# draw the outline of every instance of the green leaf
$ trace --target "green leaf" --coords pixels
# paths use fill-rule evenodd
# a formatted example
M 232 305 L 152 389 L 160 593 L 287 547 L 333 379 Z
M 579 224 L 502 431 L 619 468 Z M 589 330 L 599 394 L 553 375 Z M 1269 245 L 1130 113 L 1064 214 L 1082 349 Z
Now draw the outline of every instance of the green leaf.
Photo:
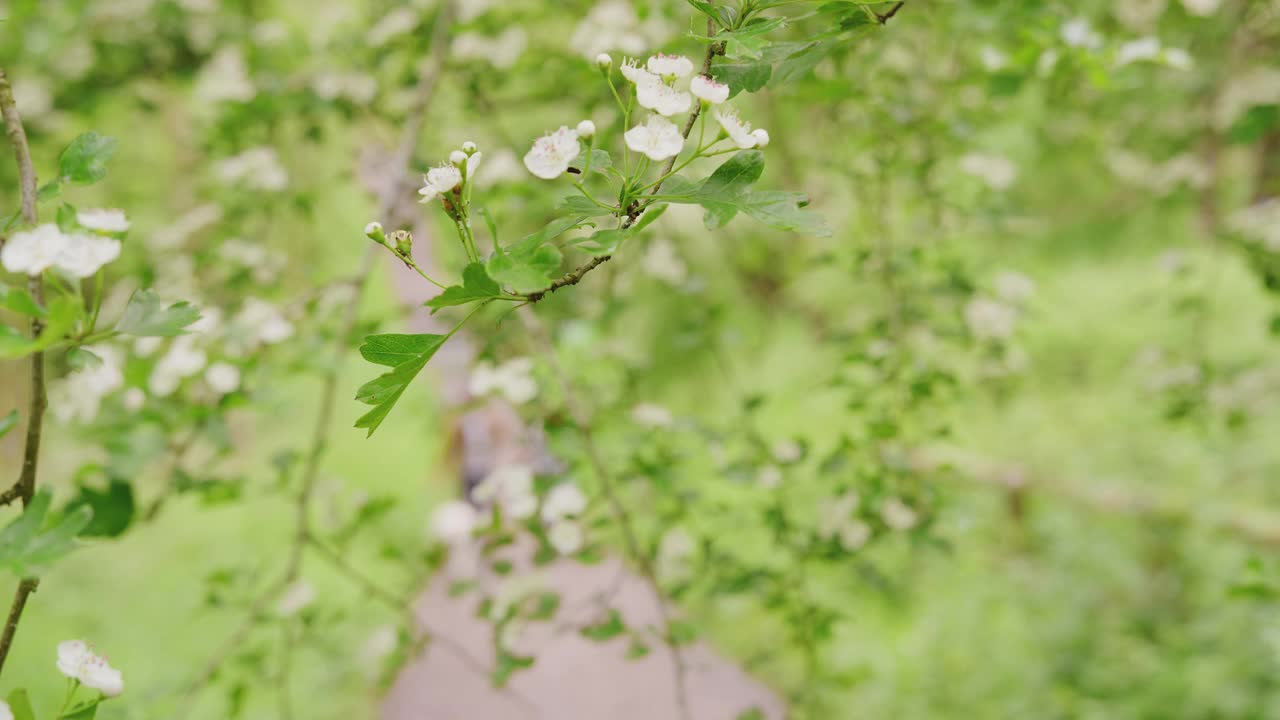
M 584 637 L 597 642 L 604 642 L 622 634 L 627 630 L 617 609 L 610 608 L 607 619 L 594 625 L 583 627 L 580 632 Z
M 27 291 L 17 288 L 11 288 L 0 282 L 0 308 L 10 310 L 25 315 L 35 317 L 43 317 L 47 314 L 45 309 L 38 304 Z
M 534 666 L 535 658 L 530 656 L 518 656 L 501 649 L 500 648 L 496 665 L 491 677 L 494 688 L 504 688 L 510 678 L 516 671 Z
M 200 312 L 196 307 L 185 301 L 173 304 L 166 308 L 162 307 L 160 299 L 152 289 L 141 289 L 134 292 L 129 301 L 116 328 L 119 333 L 143 337 L 173 337 L 183 333 L 183 329 L 200 319 Z
M 101 702 L 101 698 L 98 698 L 77 704 L 59 716 L 59 720 L 92 720 L 96 715 L 97 710 Z
M 564 215 L 571 215 L 585 217 L 594 217 L 610 215 L 614 214 L 614 210 L 601 207 L 584 196 L 580 195 L 571 195 L 563 198 L 556 204 L 556 211 Z
M 90 131 L 75 138 L 62 152 L 59 157 L 60 176 L 75 183 L 82 184 L 91 184 L 104 178 L 107 173 L 106 165 L 116 150 L 117 143 L 115 139 Z
M 714 198 L 730 198 L 739 196 L 762 176 L 764 165 L 764 156 L 761 151 L 752 149 L 741 151 L 717 168 L 699 189 L 698 194 L 703 197 Z
M 392 370 L 362 385 L 357 391 L 355 400 L 375 407 L 356 421 L 355 427 L 368 429 L 367 437 L 373 434 L 398 401 L 408 386 L 449 337 L 448 335 L 421 334 L 417 335 L 391 335 L 368 336 L 360 349 L 361 355 L 367 360 L 376 364 L 392 367 Z
M 698 187 L 676 176 L 668 179 L 663 188 L 662 197 L 669 202 L 702 205 L 707 211 L 704 220 L 707 227 L 713 229 L 723 226 L 742 211 L 768 227 L 818 236 L 828 236 L 831 232 L 821 216 L 804 210 L 809 201 L 803 193 L 752 190 L 751 186 L 762 176 L 764 161 L 763 154 L 756 150 L 745 150 L 736 154 L 718 168 Z
M 432 308 L 432 314 L 444 307 L 455 306 L 501 296 L 501 288 L 487 273 L 483 263 L 471 263 L 463 271 L 463 285 L 446 288 L 441 294 L 426 303 L 426 307 Z
M 758 707 L 753 707 L 737 715 L 735 720 L 766 720 L 766 715 Z
M 610 255 L 614 253 L 625 239 L 631 234 L 631 230 L 612 229 L 598 231 L 587 237 L 574 241 L 573 246 L 591 255 L 596 256 Z
M 0 418 L 0 438 L 2 438 L 17 425 L 20 416 L 17 410 L 12 410 L 6 415 Z
M 714 75 L 717 80 L 730 88 L 730 98 L 742 92 L 755 92 L 765 87 L 773 75 L 773 67 L 767 62 L 752 62 L 750 63 L 729 63 L 714 66 Z
M 67 233 L 75 231 L 79 228 L 76 209 L 68 203 L 63 202 L 59 204 L 56 213 L 56 223 L 60 230 Z
M 559 608 L 561 603 L 561 599 L 559 594 L 554 592 L 545 592 L 538 595 L 536 600 L 536 604 L 529 616 L 530 619 L 539 621 L 548 620 L 554 617 Z
M 75 538 L 91 522 L 92 510 L 87 507 L 81 507 L 65 514 L 49 528 L 42 530 L 51 502 L 51 493 L 46 489 L 42 489 L 25 509 L 21 515 L 0 531 L 0 566 L 6 567 L 19 577 L 28 577 L 41 574 L 55 561 L 76 548 Z
M 562 254 L 556 247 L 544 246 L 525 256 L 507 255 L 491 258 L 487 267 L 489 275 L 494 279 L 513 288 L 516 292 L 532 292 L 546 287 L 557 273 L 561 265 Z
M 772 228 L 821 237 L 828 237 L 833 233 L 822 216 L 816 213 L 804 210 L 808 203 L 808 197 L 802 193 L 779 191 L 754 191 L 740 199 L 743 211 L 758 221 Z
M 607 170 L 613 167 L 611 155 L 607 151 L 600 149 L 592 149 L 590 152 L 590 164 L 589 171 L 601 174 L 607 174 Z M 572 167 L 585 171 L 587 170 L 587 153 L 583 152 L 572 162 Z
M 0 324 L 0 358 L 13 358 L 44 350 L 58 342 L 72 329 L 84 310 L 77 299 L 62 295 L 51 302 L 48 311 L 45 326 L 39 337 L 33 340 L 19 332 Z
M 124 533 L 132 523 L 136 510 L 135 498 L 131 484 L 118 478 L 112 477 L 105 491 L 86 486 L 80 486 L 78 495 L 67 504 L 67 512 L 86 506 L 92 511 L 92 519 L 81 534 L 85 536 L 98 537 L 116 537 Z
M 640 217 L 638 221 L 630 228 L 631 232 L 638 233 L 660 218 L 666 211 L 669 206 L 668 204 L 657 204 L 659 205 L 649 207 Z
M 36 716 L 30 702 L 27 690 L 23 689 L 15 689 L 8 694 L 7 702 L 15 720 L 36 720 Z
M 68 365 L 73 369 L 97 368 L 103 365 L 103 359 L 91 351 L 81 347 L 72 347 L 66 354 L 66 360 Z
M 676 620 L 670 623 L 668 627 L 668 642 L 674 646 L 681 646 L 689 644 L 696 640 L 698 633 L 696 626 L 689 622 Z

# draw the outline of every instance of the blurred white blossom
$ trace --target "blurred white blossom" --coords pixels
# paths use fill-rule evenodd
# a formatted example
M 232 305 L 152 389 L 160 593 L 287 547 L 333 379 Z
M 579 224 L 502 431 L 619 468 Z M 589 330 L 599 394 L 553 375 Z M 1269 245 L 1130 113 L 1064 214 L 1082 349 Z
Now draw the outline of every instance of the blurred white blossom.
M 533 359 L 525 357 L 515 358 L 496 366 L 491 363 L 483 361 L 476 364 L 469 377 L 469 393 L 477 397 L 495 393 L 499 393 L 512 403 L 518 405 L 529 402 L 538 395 L 538 386 L 532 375 Z
M 366 35 L 366 42 L 373 47 L 379 47 L 386 44 L 390 40 L 398 36 L 408 34 L 416 28 L 419 22 L 418 11 L 411 7 L 399 6 L 391 10 L 369 29 Z
M 996 275 L 994 282 L 997 296 L 1004 301 L 1016 304 L 1022 304 L 1034 296 L 1036 288 L 1034 281 L 1025 275 L 1015 271 L 1002 271 Z
M 918 522 L 918 513 L 898 498 L 890 498 L 881 505 L 880 514 L 886 525 L 895 530 L 908 530 L 914 527 Z
M 1063 24 L 1061 28 L 1061 36 L 1064 43 L 1069 46 L 1090 49 L 1096 49 L 1102 45 L 1102 38 L 1092 27 L 1089 21 L 1084 18 L 1075 18 Z
M 314 603 L 316 599 L 316 593 L 314 587 L 303 578 L 295 581 L 284 590 L 277 603 L 276 608 L 277 615 L 282 618 L 293 617 Z
M 88 345 L 82 349 L 94 354 L 101 362 L 89 364 L 71 373 L 51 390 L 50 405 L 55 415 L 63 422 L 77 421 L 90 422 L 96 418 L 102 399 L 124 386 L 123 355 L 117 348 L 103 345 Z
M 574 517 L 580 515 L 587 509 L 587 498 L 580 488 L 573 482 L 566 482 L 555 486 L 548 493 L 543 503 L 542 512 L 542 519 L 547 522 L 555 522 L 568 517 Z
M 530 518 L 537 510 L 537 498 L 533 491 L 534 474 L 531 467 L 520 464 L 509 464 L 496 467 L 473 491 L 472 495 L 477 502 L 487 505 L 493 503 L 499 505 L 507 516 L 517 519 Z
M 1008 339 L 1013 333 L 1017 318 L 1017 312 L 1013 307 L 992 299 L 978 297 L 969 301 L 964 308 L 965 321 L 971 333 L 976 337 L 983 339 Z
M 196 98 L 209 104 L 227 101 L 246 102 L 256 97 L 257 91 L 250 79 L 241 51 L 235 47 L 224 47 L 219 49 L 201 69 L 196 80 L 194 91 Z
M 223 395 L 229 394 L 236 391 L 240 387 L 241 379 L 241 372 L 236 366 L 223 362 L 218 362 L 210 365 L 205 374 L 205 382 L 214 392 Z
M 203 351 L 194 347 L 194 335 L 182 335 L 175 339 L 168 350 L 155 365 L 148 381 L 148 389 L 157 397 L 166 397 L 176 391 L 182 380 L 197 374 L 206 366 L 207 358 Z
M 991 153 L 972 152 L 960 157 L 960 169 L 964 172 L 980 179 L 992 190 L 1001 191 L 1008 189 L 1016 181 L 1018 174 L 1017 166 L 1010 160 L 1004 156 Z
M 547 532 L 548 541 L 556 551 L 563 555 L 571 555 L 582 549 L 585 539 L 584 533 L 580 524 L 574 521 L 562 520 L 551 525 Z
M 602 53 L 615 51 L 631 55 L 639 55 L 649 48 L 661 45 L 672 33 L 672 29 L 656 14 L 646 21 L 641 22 L 631 2 L 624 0 L 604 0 L 591 9 L 579 23 L 570 39 L 570 46 L 583 57 L 591 59 Z
M 77 223 L 88 229 L 108 233 L 122 233 L 128 231 L 130 227 L 130 223 L 123 211 L 118 209 L 84 209 L 77 213 Z
M 650 242 L 641 261 L 641 265 L 644 271 L 651 276 L 675 286 L 683 285 L 688 278 L 688 268 L 677 252 L 674 244 L 665 238 L 659 238 Z
M 637 424 L 649 427 L 670 427 L 674 422 L 674 418 L 671 412 L 663 406 L 651 403 L 641 403 L 634 406 L 630 413 L 631 419 Z
M 27 274 L 32 276 L 39 275 L 51 267 L 72 278 L 87 278 L 97 273 L 102 267 L 118 258 L 122 247 L 120 241 L 112 238 L 80 233 L 63 233 L 55 224 L 44 224 L 30 230 L 14 233 L 0 250 L 0 263 L 10 272 Z
M 431 530 L 435 538 L 451 545 L 462 543 L 470 539 L 471 535 L 478 523 L 479 514 L 475 507 L 463 500 L 451 500 L 440 504 L 432 514 L 431 523 Z
M 521 27 L 509 27 L 496 36 L 489 36 L 474 32 L 464 32 L 454 38 L 451 48 L 451 56 L 457 60 L 487 62 L 495 68 L 504 70 L 513 67 L 528 46 L 528 38 L 526 33 Z
M 281 163 L 278 155 L 272 147 L 260 146 L 223 160 L 216 165 L 216 173 L 219 179 L 225 183 L 235 185 L 241 185 L 248 189 L 274 192 L 286 189 L 289 179 L 288 172 Z

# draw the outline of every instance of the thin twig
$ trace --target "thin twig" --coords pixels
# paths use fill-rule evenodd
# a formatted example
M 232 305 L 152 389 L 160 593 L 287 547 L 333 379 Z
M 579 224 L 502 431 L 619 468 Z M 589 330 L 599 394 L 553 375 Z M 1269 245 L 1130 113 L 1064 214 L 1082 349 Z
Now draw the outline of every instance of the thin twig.
M 905 0 L 894 3 L 891 9 L 884 13 L 876 13 L 877 20 L 881 25 L 885 24 L 899 12 L 905 4 Z
M 545 289 L 528 294 L 524 297 L 531 303 L 537 303 L 548 295 L 562 288 L 578 284 L 588 273 L 611 259 L 613 255 L 603 255 L 596 257 L 554 281 Z M 724 43 L 712 41 L 708 46 L 701 69 L 701 74 L 710 75 L 712 60 L 726 51 Z M 643 212 L 646 205 L 637 201 L 629 209 L 620 229 L 626 230 L 631 227 Z M 688 138 L 701 112 L 701 104 L 696 104 L 681 131 L 684 139 Z M 670 173 L 678 157 L 673 156 L 666 161 L 659 174 L 660 179 Z M 707 25 L 708 36 L 715 36 L 715 24 L 708 18 Z M 660 181 L 651 188 L 649 195 L 658 195 L 663 183 Z
M 578 402 L 575 391 L 565 370 L 558 360 L 550 337 L 536 314 L 530 311 L 521 314 L 533 334 L 543 347 L 543 354 L 560 384 L 565 403 L 583 443 L 587 458 L 600 482 L 603 493 L 622 534 L 625 550 L 639 569 L 644 580 L 651 590 L 663 625 L 664 643 L 669 649 L 672 659 L 677 703 L 682 720 L 691 720 L 687 686 L 687 666 L 682 652 L 671 633 L 672 622 L 662 589 L 651 561 L 641 546 L 636 531 L 595 441 L 594 432 L 584 409 Z
M 20 498 L 25 508 L 31 501 L 35 491 L 44 413 L 47 405 L 43 351 L 31 354 L 30 382 L 31 392 L 21 473 L 13 488 L 5 492 L 2 499 L 6 505 Z M 25 132 L 7 74 L 0 68 L 0 113 L 6 126 L 6 133 L 13 148 L 19 175 L 22 217 L 26 224 L 33 226 L 38 223 L 37 202 L 37 179 Z M 3 632 L 0 636 L 0 672 L 12 646 L 17 629 L 29 597 L 38 589 L 38 579 L 25 577 L 19 582 Z M 28 279 L 28 291 L 37 304 L 43 303 L 42 276 L 36 275 Z M 39 337 L 44 325 L 38 317 L 33 317 L 30 326 L 32 339 Z

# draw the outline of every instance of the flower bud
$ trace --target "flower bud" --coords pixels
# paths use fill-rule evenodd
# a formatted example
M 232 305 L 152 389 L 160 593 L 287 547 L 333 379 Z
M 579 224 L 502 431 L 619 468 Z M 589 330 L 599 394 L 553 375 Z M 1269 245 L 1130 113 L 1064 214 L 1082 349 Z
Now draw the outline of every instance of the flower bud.
M 384 234 L 383 226 L 378 221 L 374 221 L 367 224 L 365 228 L 365 233 L 368 238 L 380 244 L 386 244 L 386 238 Z
M 770 136 L 768 132 L 762 128 L 759 128 L 752 131 L 751 135 L 756 141 L 756 148 L 764 148 L 770 143 Z
M 596 130 L 595 124 L 590 120 L 582 120 L 576 127 L 577 135 L 581 138 L 590 138 L 595 134 Z
M 474 154 L 478 149 L 477 144 L 471 141 L 463 142 L 462 151 L 469 155 Z
M 596 66 L 602 70 L 607 70 L 611 68 L 612 64 L 612 59 L 610 55 L 606 53 L 601 53 L 596 56 L 595 60 Z
M 390 234 L 389 239 L 392 244 L 393 249 L 399 256 L 408 257 L 411 255 L 412 245 L 412 236 L 410 232 L 406 230 L 398 230 Z
M 455 150 L 450 155 L 449 159 L 451 164 L 457 167 L 463 166 L 466 162 L 467 158 L 467 154 L 460 150 Z

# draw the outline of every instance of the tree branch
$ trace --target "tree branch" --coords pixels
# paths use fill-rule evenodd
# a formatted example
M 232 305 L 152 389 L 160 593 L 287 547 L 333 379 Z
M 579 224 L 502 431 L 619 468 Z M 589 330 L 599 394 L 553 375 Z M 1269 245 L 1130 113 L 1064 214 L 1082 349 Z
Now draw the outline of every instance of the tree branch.
M 882 14 L 880 13 L 876 13 L 876 19 L 881 25 L 885 24 L 899 12 L 905 4 L 905 0 L 901 0 L 895 3 L 888 11 Z
M 550 294 L 561 288 L 578 284 L 591 271 L 611 259 L 613 255 L 605 255 L 596 257 L 554 281 L 547 288 L 525 295 L 528 303 L 537 303 Z M 712 42 L 707 48 L 700 73 L 709 76 L 713 59 L 725 51 L 724 42 Z M 639 218 L 646 206 L 636 201 L 629 209 L 620 229 L 626 230 Z M 702 110 L 701 103 L 697 103 L 691 112 L 682 130 L 683 139 L 688 138 Z M 673 156 L 667 160 L 659 173 L 659 178 L 670 173 L 678 157 Z M 715 24 L 708 18 L 707 31 L 709 36 L 715 36 Z M 650 196 L 658 194 L 663 183 L 658 181 L 649 192 Z
M 21 498 L 24 508 L 30 503 L 35 491 L 44 413 L 47 403 L 44 370 L 44 353 L 36 352 L 31 355 L 30 385 L 31 392 L 21 473 L 15 485 L 0 497 L 5 505 Z M 37 179 L 26 135 L 7 74 L 0 68 L 0 112 L 6 127 L 6 133 L 13 148 L 19 175 L 22 217 L 26 224 L 33 226 L 38 222 L 37 205 Z M 38 588 L 38 579 L 26 578 L 19 582 L 3 632 L 0 636 L 0 672 L 3 667 L 13 643 L 16 632 L 28 599 Z M 28 292 L 37 303 L 43 303 L 42 277 L 36 275 L 28 279 Z M 32 337 L 37 337 L 43 328 L 40 318 L 33 318 L 30 325 Z

